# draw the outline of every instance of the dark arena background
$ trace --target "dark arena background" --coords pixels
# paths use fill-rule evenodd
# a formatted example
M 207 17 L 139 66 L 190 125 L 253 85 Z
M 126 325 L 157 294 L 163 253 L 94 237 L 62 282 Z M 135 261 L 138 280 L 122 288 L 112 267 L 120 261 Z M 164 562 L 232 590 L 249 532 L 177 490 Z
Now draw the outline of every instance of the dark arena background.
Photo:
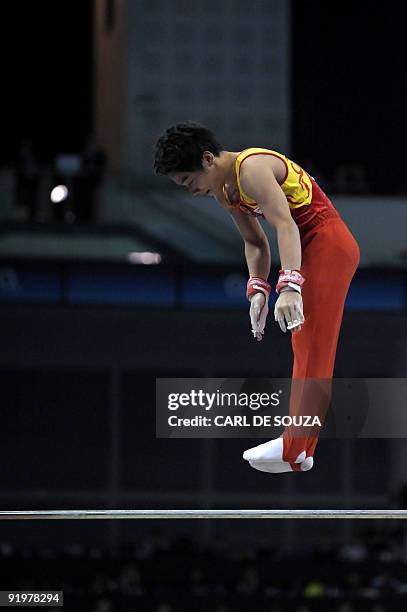
M 14 0 L 2 6 L 3 67 L 0 190 L 0 373 L 2 418 L 0 432 L 0 511 L 96 509 L 366 509 L 401 510 L 407 508 L 407 444 L 404 438 L 321 439 L 314 469 L 304 474 L 268 474 L 253 470 L 241 459 L 243 450 L 254 444 L 250 439 L 157 439 L 155 432 L 155 380 L 159 377 L 291 377 L 291 343 L 270 317 L 263 342 L 253 342 L 245 296 L 247 273 L 242 242 L 230 219 L 211 198 L 191 198 L 167 179 L 154 176 L 152 148 L 161 131 L 176 121 L 195 119 L 211 127 L 231 152 L 258 145 L 284 152 L 311 173 L 327 193 L 359 242 L 362 259 L 347 299 L 334 377 L 404 379 L 407 371 L 407 178 L 404 151 L 407 93 L 404 63 L 404 23 L 395 5 L 305 0 L 68 0 L 34 2 Z M 64 591 L 64 609 L 91 612 L 146 611 L 277 612 L 381 612 L 405 610 L 407 599 L 407 522 L 400 520 L 181 520 L 81 520 L 0 521 L 0 591 Z M 279 263 L 275 234 L 265 226 L 272 249 L 272 282 L 276 281 Z M 349 397 L 349 412 L 357 407 L 357 398 Z

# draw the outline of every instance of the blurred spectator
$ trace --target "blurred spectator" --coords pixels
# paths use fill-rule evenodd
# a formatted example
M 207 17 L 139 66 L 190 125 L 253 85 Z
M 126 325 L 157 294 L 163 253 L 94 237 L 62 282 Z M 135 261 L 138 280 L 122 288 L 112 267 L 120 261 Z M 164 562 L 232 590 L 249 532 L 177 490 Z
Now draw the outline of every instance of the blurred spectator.
M 114 608 L 112 603 L 109 599 L 105 598 L 98 600 L 96 607 L 93 610 L 93 612 L 114 612 Z
M 120 574 L 119 581 L 120 590 L 123 594 L 128 595 L 140 595 L 144 592 L 141 583 L 141 578 L 139 570 L 135 564 L 130 564 L 125 566 L 124 566 Z
M 195 568 L 190 573 L 189 578 L 191 582 L 191 592 L 195 595 L 202 595 L 206 594 L 208 590 L 206 586 L 206 582 L 204 574 L 201 569 Z
M 1 196 L 0 205 L 0 221 L 13 219 L 14 221 L 19 213 L 16 204 L 16 169 L 14 164 L 0 167 L 0 192 Z
M 354 612 L 354 608 L 353 607 L 350 603 L 346 602 L 344 602 L 340 604 L 337 609 L 337 612 Z
M 325 594 L 325 588 L 323 583 L 317 580 L 312 580 L 306 585 L 304 589 L 304 593 L 303 593 L 305 598 L 312 598 L 323 597 Z
M 38 196 L 40 173 L 39 165 L 34 150 L 32 141 L 26 138 L 22 143 L 17 156 L 16 171 L 16 194 L 17 220 L 33 222 L 37 220 L 38 202 Z
M 362 543 L 358 541 L 353 542 L 348 544 L 343 545 L 340 550 L 338 557 L 344 561 L 353 562 L 357 563 L 365 560 L 367 555 L 366 546 Z
M 361 577 L 358 572 L 349 572 L 346 577 L 346 593 L 351 596 L 356 597 L 360 596 L 360 589 L 362 588 L 361 581 Z
M 165 603 L 161 603 L 155 608 L 154 612 L 173 612 L 173 609 L 169 604 Z
M 97 144 L 93 136 L 90 136 L 81 154 L 60 153 L 56 156 L 54 164 L 53 191 L 56 197 L 51 196 L 53 203 L 53 217 L 57 222 L 72 223 L 77 222 L 90 224 L 96 222 L 99 215 L 98 210 L 99 191 L 102 184 L 106 166 L 106 157 L 104 152 Z
M 254 593 L 258 591 L 260 582 L 258 572 L 255 567 L 250 567 L 245 569 L 243 576 L 241 580 L 237 586 L 237 592 L 245 595 Z
M 106 156 L 104 152 L 97 143 L 95 138 L 92 134 L 88 139 L 81 156 L 81 170 L 76 180 L 75 191 L 74 213 L 77 221 L 81 222 L 92 223 L 97 221 L 99 216 L 98 205 L 100 187 L 103 181 L 106 168 Z
M 56 155 L 54 162 L 54 169 L 51 194 L 53 220 L 57 222 L 66 223 L 73 223 L 76 218 L 74 208 L 75 189 L 81 169 L 81 156 L 77 154 L 61 153 Z
M 10 557 L 14 554 L 14 550 L 12 545 L 9 542 L 5 541 L 1 541 L 0 544 L 0 556 L 3 557 Z
M 103 574 L 99 573 L 95 573 L 91 581 L 90 588 L 93 593 L 98 594 L 103 594 L 105 591 L 106 578 Z
M 75 545 L 65 546 L 62 553 L 52 549 L 41 555 L 32 548 L 29 565 L 21 564 L 21 552 L 3 542 L 0 547 L 0 554 L 3 558 L 0 570 L 8 588 L 16 590 L 46 590 L 57 584 L 64 590 L 67 603 L 89 599 L 87 609 L 91 612 L 115 612 L 122 609 L 158 612 L 189 612 L 194 609 L 194 602 L 199 602 L 196 609 L 215 612 L 242 612 L 251 609 L 249 602 L 256 601 L 256 608 L 268 612 L 307 612 L 330 609 L 334 612 L 355 612 L 360 609 L 369 612 L 385 612 L 404 609 L 398 602 L 403 598 L 407 600 L 407 581 L 404 564 L 394 556 L 391 563 L 370 554 L 370 543 L 375 540 L 374 529 L 370 529 L 355 542 L 355 548 L 364 547 L 369 553 L 356 565 L 353 554 L 348 561 L 343 557 L 339 560 L 339 549 L 330 563 L 307 555 L 305 564 L 303 554 L 282 555 L 273 562 L 269 556 L 257 554 L 257 559 L 249 563 L 242 554 L 236 555 L 231 547 L 215 554 L 215 547 L 197 544 L 191 549 L 189 539 L 164 539 L 165 547 L 158 547 L 145 559 L 137 559 L 137 545 L 132 552 L 120 550 L 117 557 L 109 556 L 106 551 L 95 559 L 91 555 L 92 549 Z M 377 529 L 377 540 L 386 542 L 388 551 L 397 551 L 396 543 L 400 535 L 398 531 L 388 531 L 383 539 L 383 526 Z M 260 550 L 254 547 L 251 554 L 255 556 Z M 290 571 L 293 566 L 302 568 L 297 572 Z M 153 539 L 159 541 L 157 533 Z

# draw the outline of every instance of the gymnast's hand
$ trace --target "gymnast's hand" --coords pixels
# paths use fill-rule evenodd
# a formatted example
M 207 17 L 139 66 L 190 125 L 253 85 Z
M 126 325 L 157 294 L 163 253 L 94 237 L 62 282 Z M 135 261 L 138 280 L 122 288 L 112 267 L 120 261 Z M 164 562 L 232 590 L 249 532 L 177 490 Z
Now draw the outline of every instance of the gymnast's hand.
M 304 323 L 303 306 L 302 297 L 300 293 L 294 290 L 283 290 L 280 293 L 275 305 L 274 313 L 275 321 L 278 322 L 281 329 L 284 333 L 288 330 L 293 332 L 297 332 L 301 330 L 301 324 Z
M 249 311 L 252 330 L 253 335 L 256 340 L 261 341 L 263 336 L 267 317 L 269 311 L 268 302 L 268 298 L 261 292 L 257 292 L 250 300 L 250 311 Z

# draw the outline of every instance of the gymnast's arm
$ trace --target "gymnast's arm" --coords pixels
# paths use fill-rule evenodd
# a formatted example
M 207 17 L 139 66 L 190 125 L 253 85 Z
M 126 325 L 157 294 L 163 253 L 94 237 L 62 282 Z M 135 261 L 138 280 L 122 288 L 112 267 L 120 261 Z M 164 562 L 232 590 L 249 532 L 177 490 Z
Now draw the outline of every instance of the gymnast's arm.
M 269 242 L 265 233 L 260 224 L 259 220 L 244 213 L 238 210 L 232 210 L 230 214 L 244 241 L 245 256 L 250 277 L 257 277 L 267 280 L 270 272 L 270 265 L 271 259 Z
M 221 197 L 216 197 L 217 201 L 229 212 L 244 242 L 244 248 L 245 256 L 250 277 L 257 277 L 267 280 L 270 272 L 271 259 L 269 241 L 259 221 L 254 217 L 246 214 L 236 208 L 232 207 L 222 200 Z
M 281 266 L 285 270 L 300 270 L 302 253 L 300 237 L 298 228 L 291 215 L 287 200 L 270 166 L 265 159 L 254 159 L 260 156 L 255 156 L 246 160 L 241 169 L 240 179 L 243 190 L 247 195 L 255 200 L 261 209 L 266 219 L 276 230 Z
M 276 230 L 281 266 L 282 270 L 300 270 L 302 257 L 302 247 L 298 228 L 291 215 L 287 200 L 271 168 L 266 162 L 267 160 L 257 160 L 253 157 L 246 160 L 240 175 L 240 179 L 243 190 L 247 195 L 255 200 L 263 212 L 266 219 Z M 275 305 L 275 320 L 279 323 L 281 330 L 285 332 L 289 329 L 301 330 L 299 323 L 304 322 L 302 298 L 300 293 L 289 288 L 283 288 Z

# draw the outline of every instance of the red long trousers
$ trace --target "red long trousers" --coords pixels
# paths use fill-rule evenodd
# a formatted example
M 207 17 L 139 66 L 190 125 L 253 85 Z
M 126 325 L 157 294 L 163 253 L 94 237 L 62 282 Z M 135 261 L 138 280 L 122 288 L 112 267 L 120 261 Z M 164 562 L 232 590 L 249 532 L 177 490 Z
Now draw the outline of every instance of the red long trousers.
M 333 375 L 336 352 L 346 296 L 352 279 L 360 261 L 360 252 L 357 242 L 344 222 L 335 211 L 324 211 L 305 231 L 301 231 L 302 259 L 301 271 L 306 280 L 302 289 L 305 322 L 301 330 L 292 334 L 292 346 L 294 357 L 290 403 L 290 415 L 303 415 L 318 416 L 323 423 L 330 402 L 331 380 Z M 292 425 L 283 433 L 284 444 L 283 460 L 292 461 L 305 449 L 307 456 L 313 456 L 318 440 L 319 429 L 313 429 L 311 434 L 303 436 L 304 428 L 296 429 Z M 298 464 L 292 464 L 293 469 L 298 470 Z

